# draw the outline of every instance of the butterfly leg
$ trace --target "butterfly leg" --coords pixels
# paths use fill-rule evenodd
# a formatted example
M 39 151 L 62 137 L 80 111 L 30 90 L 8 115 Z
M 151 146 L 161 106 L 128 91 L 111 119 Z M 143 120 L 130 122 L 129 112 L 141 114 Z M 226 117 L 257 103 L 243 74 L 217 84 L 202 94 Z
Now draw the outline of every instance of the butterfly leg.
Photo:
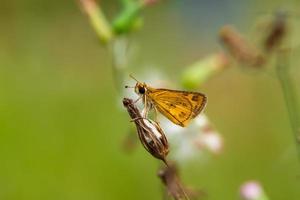
M 133 102 L 134 104 L 138 102 L 142 97 L 141 95 L 140 97 Z
M 153 105 L 154 111 L 154 121 L 157 122 L 158 122 L 157 115 L 158 111 L 156 107 L 154 106 Z
M 144 109 L 142 111 L 142 116 L 145 118 L 147 118 L 149 110 L 148 105 L 149 107 L 147 100 L 146 99 L 146 95 L 143 96 Z

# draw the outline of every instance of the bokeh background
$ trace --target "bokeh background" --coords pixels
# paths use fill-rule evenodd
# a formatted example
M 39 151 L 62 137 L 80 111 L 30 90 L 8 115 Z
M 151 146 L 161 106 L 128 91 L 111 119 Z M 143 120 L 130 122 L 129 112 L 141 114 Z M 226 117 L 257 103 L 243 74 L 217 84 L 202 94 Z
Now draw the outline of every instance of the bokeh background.
M 121 106 L 121 96 L 115 89 L 113 80 L 110 56 L 106 48 L 98 40 L 86 17 L 82 12 L 77 1 L 1 0 L 0 9 L 0 200 L 15 200 L 62 199 L 67 200 L 86 199 L 90 200 L 139 199 L 150 200 L 162 198 L 162 185 L 156 174 L 160 162 L 150 157 L 140 145 L 130 154 L 124 152 L 121 145 L 130 124 L 128 115 Z M 200 89 L 207 95 L 209 100 L 205 112 L 224 139 L 224 149 L 221 155 L 201 157 L 181 165 L 180 172 L 184 183 L 205 190 L 206 198 L 212 200 L 239 199 L 239 186 L 247 180 L 258 180 L 271 200 L 287 199 L 296 200 L 300 198 L 300 167 L 285 105 L 280 85 L 271 70 L 249 71 L 236 67 L 231 67 L 223 73 L 209 80 Z M 168 75 L 169 79 L 179 83 L 180 74 L 186 66 L 213 52 L 221 49 L 218 39 L 219 28 L 226 24 L 234 24 L 241 32 L 250 33 L 254 36 L 253 27 L 258 20 L 272 14 L 277 8 L 284 8 L 293 13 L 289 19 L 294 25 L 294 31 L 299 33 L 300 21 L 297 16 L 300 3 L 296 0 L 279 1 L 237 0 L 210 1 L 206 0 L 167 0 L 144 10 L 144 26 L 130 37 L 136 48 L 130 68 L 131 74 L 150 73 L 154 69 Z M 300 73 L 300 48 L 294 47 L 291 59 L 291 72 L 299 97 Z M 120 5 L 118 1 L 101 0 L 101 4 L 110 21 L 120 11 Z M 297 44 L 297 33 L 292 41 Z

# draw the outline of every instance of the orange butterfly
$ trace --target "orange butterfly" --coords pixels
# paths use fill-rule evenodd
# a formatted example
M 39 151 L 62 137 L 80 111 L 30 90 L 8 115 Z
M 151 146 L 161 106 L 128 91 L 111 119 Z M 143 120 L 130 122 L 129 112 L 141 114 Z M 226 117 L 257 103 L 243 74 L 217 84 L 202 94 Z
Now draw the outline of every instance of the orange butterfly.
M 153 88 L 149 86 L 145 83 L 140 82 L 130 75 L 130 77 L 137 81 L 137 82 L 134 88 L 136 93 L 142 98 L 145 106 L 144 111 L 144 117 L 147 117 L 148 113 L 151 109 L 157 110 L 174 123 L 183 127 L 187 126 L 189 122 L 199 114 L 201 113 L 205 106 L 207 101 L 207 97 L 203 94 L 198 92 L 194 92 L 182 91 L 166 89 L 159 89 Z M 125 87 L 128 88 L 128 86 Z

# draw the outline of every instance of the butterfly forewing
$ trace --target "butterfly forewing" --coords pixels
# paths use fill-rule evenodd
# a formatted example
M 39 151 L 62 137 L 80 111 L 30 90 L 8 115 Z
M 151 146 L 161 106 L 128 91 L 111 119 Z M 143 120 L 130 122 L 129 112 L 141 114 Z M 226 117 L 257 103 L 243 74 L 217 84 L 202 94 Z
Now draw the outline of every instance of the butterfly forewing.
M 206 103 L 206 98 L 203 94 L 195 92 L 178 91 L 176 90 L 160 89 L 148 88 L 148 96 L 151 100 L 157 109 L 170 120 L 174 123 L 179 125 L 183 127 L 187 125 L 191 119 L 195 118 L 203 109 Z

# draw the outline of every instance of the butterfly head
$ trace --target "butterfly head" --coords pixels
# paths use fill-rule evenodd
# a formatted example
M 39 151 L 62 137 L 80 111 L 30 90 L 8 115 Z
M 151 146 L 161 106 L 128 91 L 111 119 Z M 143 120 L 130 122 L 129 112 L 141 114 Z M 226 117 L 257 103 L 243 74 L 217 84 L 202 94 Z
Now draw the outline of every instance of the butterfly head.
M 144 95 L 147 91 L 147 85 L 145 83 L 137 82 L 135 86 L 135 92 L 139 95 Z
M 146 94 L 148 86 L 147 87 L 146 83 L 143 83 L 139 81 L 131 75 L 129 76 L 136 81 L 136 85 L 133 87 L 129 86 L 125 86 L 125 88 L 134 88 L 135 93 L 141 96 L 145 94 Z

